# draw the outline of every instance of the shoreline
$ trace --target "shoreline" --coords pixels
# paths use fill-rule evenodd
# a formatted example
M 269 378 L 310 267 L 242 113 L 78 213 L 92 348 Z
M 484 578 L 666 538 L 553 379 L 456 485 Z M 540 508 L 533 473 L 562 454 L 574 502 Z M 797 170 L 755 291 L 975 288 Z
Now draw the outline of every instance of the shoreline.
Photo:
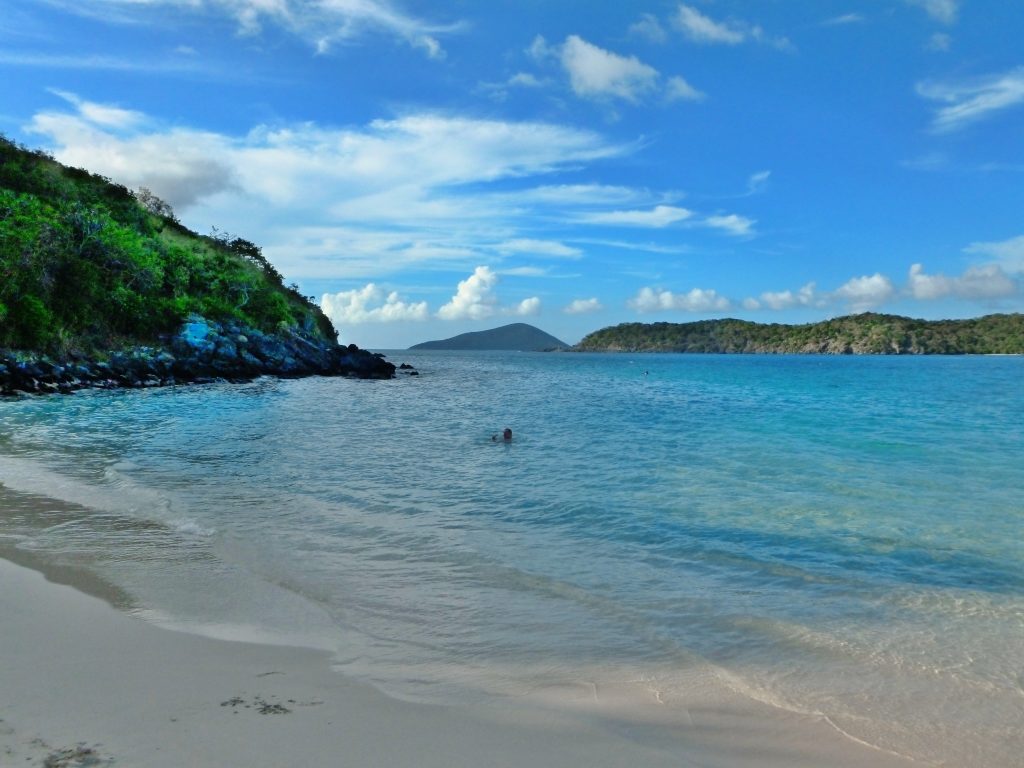
M 658 707 L 636 707 L 635 685 L 609 691 L 586 687 L 525 700 L 502 700 L 489 707 L 444 706 L 397 700 L 331 669 L 330 653 L 311 649 L 220 640 L 153 626 L 80 589 L 112 597 L 114 593 L 80 582 L 82 571 L 68 567 L 51 574 L 67 584 L 58 584 L 28 565 L 41 566 L 36 557 L 16 565 L 0 550 L 0 614 L 6 617 L 0 662 L 0 764 L 166 766 L 187 765 L 256 766 L 311 764 L 358 766 L 555 766 L 595 768 L 627 765 L 664 766 L 854 768 L 922 765 L 847 738 L 824 718 L 800 715 L 700 687 L 687 700 Z

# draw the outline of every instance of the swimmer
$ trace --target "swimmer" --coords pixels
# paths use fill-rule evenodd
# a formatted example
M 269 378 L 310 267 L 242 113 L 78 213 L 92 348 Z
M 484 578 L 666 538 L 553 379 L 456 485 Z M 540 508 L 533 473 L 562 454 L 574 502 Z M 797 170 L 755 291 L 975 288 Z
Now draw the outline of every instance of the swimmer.
M 506 427 L 501 434 L 501 440 L 505 442 L 511 442 L 512 438 L 512 430 Z M 491 440 L 497 442 L 499 438 L 499 434 L 493 434 Z

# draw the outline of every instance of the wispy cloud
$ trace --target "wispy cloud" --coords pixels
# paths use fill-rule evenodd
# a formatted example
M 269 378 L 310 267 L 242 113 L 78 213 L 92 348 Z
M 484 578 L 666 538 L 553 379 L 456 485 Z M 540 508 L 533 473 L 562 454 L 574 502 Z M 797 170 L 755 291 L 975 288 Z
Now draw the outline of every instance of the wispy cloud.
M 462 23 L 439 23 L 427 21 L 405 12 L 385 0 L 319 0 L 313 3 L 302 0 L 96 0 L 86 3 L 75 0 L 45 0 L 71 12 L 117 23 L 152 21 L 164 24 L 170 23 L 178 14 L 196 17 L 202 14 L 219 14 L 233 20 L 242 35 L 258 35 L 265 25 L 275 25 L 305 39 L 318 53 L 324 53 L 337 43 L 352 40 L 370 32 L 383 32 L 422 50 L 431 58 L 442 58 L 445 52 L 438 38 L 462 29 Z
M 59 54 L 40 52 L 23 52 L 7 50 L 0 52 L 0 64 L 34 68 L 72 70 L 98 70 L 124 72 L 153 73 L 203 73 L 209 71 L 200 63 L 192 60 L 174 59 L 158 59 L 144 60 L 97 54 Z
M 838 16 L 832 17 L 821 22 L 821 26 L 842 26 L 863 23 L 865 19 L 862 14 L 856 13 L 847 13 Z
M 731 235 L 740 237 L 754 234 L 754 230 L 755 220 L 735 214 L 728 214 L 726 215 L 714 215 L 706 217 L 703 221 L 703 224 L 709 227 L 722 230 Z
M 963 250 L 969 254 L 982 256 L 992 259 L 1005 271 L 1015 274 L 1024 274 L 1024 234 L 1003 241 L 985 242 L 973 242 Z
M 632 37 L 643 39 L 656 44 L 661 44 L 666 42 L 668 38 L 667 33 L 659 21 L 657 17 L 649 13 L 644 13 L 638 21 L 630 25 L 627 33 Z
M 660 205 L 648 210 L 622 210 L 598 212 L 583 214 L 579 217 L 580 221 L 593 224 L 661 228 L 677 222 L 684 221 L 693 216 L 693 212 L 687 209 L 668 205 Z
M 504 254 L 518 254 L 536 256 L 544 258 L 579 259 L 582 255 L 581 249 L 556 241 L 527 238 L 518 238 L 499 243 L 494 247 L 498 252 Z
M 706 96 L 680 76 L 669 77 L 663 84 L 661 72 L 634 56 L 627 56 L 600 47 L 576 35 L 569 35 L 561 45 L 551 45 L 539 34 L 527 50 L 527 54 L 540 64 L 557 61 L 568 77 L 569 85 L 575 95 L 585 99 L 608 102 L 621 101 L 636 105 L 660 95 L 666 104 L 676 101 L 700 101 Z
M 990 117 L 999 112 L 1024 102 L 1024 67 L 1018 67 L 1003 73 L 961 82 L 945 82 L 925 81 L 917 85 L 917 92 L 922 98 L 947 104 L 936 111 L 932 126 L 936 132 L 949 132 L 959 130 L 970 124 Z
M 959 0 L 904 0 L 910 5 L 922 8 L 928 15 L 938 22 L 949 25 L 956 22 L 959 9 Z
M 737 45 L 749 42 L 762 43 L 783 50 L 792 50 L 792 44 L 787 38 L 768 35 L 761 26 L 740 20 L 717 21 L 686 4 L 680 4 L 671 19 L 672 26 L 693 42 L 712 45 Z

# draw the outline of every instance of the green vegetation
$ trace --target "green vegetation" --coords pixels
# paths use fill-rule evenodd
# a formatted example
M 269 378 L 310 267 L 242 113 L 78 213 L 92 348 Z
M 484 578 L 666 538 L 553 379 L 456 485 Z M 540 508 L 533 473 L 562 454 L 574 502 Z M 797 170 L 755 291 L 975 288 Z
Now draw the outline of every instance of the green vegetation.
M 761 324 L 734 319 L 711 320 L 689 323 L 628 323 L 603 329 L 588 335 L 574 348 L 581 351 L 728 353 L 915 354 L 1024 354 L 1024 314 L 995 314 L 975 319 L 930 321 L 873 313 L 865 313 L 806 325 Z
M 264 258 L 259 247 L 244 239 L 215 231 L 203 237 L 180 225 L 169 206 L 146 189 L 135 193 L 101 176 L 61 165 L 45 153 L 29 150 L 0 136 L 0 348 L 42 351 L 54 354 L 87 353 L 157 340 L 176 329 L 191 312 L 219 322 L 232 321 L 270 333 L 288 327 L 333 342 L 337 336 L 328 319 L 294 285 L 286 287 L 279 272 Z

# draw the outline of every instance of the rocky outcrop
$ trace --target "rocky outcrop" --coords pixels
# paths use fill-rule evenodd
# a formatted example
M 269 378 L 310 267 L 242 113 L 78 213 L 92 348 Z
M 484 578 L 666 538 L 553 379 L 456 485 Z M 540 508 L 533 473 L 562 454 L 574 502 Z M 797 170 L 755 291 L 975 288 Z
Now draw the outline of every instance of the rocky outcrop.
M 244 381 L 267 375 L 282 377 L 299 377 L 312 375 L 343 376 L 371 379 L 388 379 L 394 376 L 395 366 L 380 355 L 359 348 L 355 345 L 340 346 L 299 329 L 288 328 L 272 335 L 234 323 L 217 323 L 193 314 L 176 334 L 158 346 L 141 346 L 113 352 L 100 359 L 75 356 L 60 360 L 31 354 L 0 351 L 0 394 L 70 392 L 84 388 L 151 387 L 222 380 Z

